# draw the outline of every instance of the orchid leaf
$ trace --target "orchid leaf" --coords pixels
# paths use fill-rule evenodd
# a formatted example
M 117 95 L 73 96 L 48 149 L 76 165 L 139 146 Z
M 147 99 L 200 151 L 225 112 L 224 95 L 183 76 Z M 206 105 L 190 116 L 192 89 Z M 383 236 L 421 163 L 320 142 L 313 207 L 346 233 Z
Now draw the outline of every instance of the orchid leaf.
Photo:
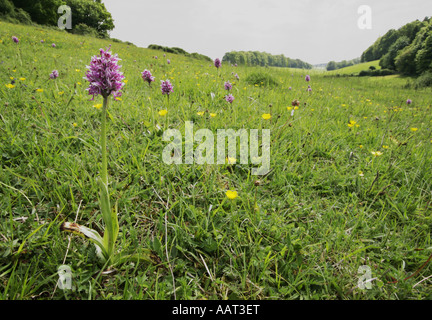
M 103 238 L 101 237 L 97 231 L 84 226 L 80 225 L 76 223 L 66 222 L 64 222 L 61 226 L 61 230 L 73 233 L 88 239 L 90 241 L 94 243 L 101 250 L 104 257 L 108 257 L 108 251 L 104 244 Z

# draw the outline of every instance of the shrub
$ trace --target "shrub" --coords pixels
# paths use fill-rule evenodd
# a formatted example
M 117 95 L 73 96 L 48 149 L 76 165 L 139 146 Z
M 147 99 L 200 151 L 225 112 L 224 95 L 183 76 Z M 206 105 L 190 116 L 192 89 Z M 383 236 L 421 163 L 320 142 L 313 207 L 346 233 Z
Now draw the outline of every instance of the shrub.
M 28 24 L 28 25 L 32 24 L 32 21 L 30 16 L 27 12 L 20 8 L 19 8 L 17 9 L 16 9 L 13 15 L 14 18 L 18 21 L 23 24 Z
M 72 33 L 80 35 L 84 35 L 88 36 L 97 37 L 99 36 L 98 32 L 94 29 L 90 27 L 83 23 L 81 23 L 77 25 L 73 27 L 73 28 L 71 31 Z
M 362 77 L 365 76 L 385 76 L 392 75 L 396 74 L 396 72 L 392 70 L 384 69 L 380 69 L 382 70 L 364 70 L 360 72 L 358 76 Z
M 14 9 L 14 5 L 8 0 L 0 0 L 0 14 L 5 15 L 5 16 L 13 14 Z
M 150 44 L 147 49 L 157 50 L 169 53 L 182 55 L 200 60 L 214 61 L 212 59 L 207 56 L 196 53 L 189 53 L 185 51 L 185 50 L 181 48 L 175 47 L 169 48 L 171 47 L 166 47 L 154 44 Z
M 417 90 L 417 88 L 432 87 L 432 71 L 427 71 L 425 72 L 415 80 L 415 84 L 414 85 Z
M 273 86 L 277 86 L 277 82 L 273 76 L 267 73 L 261 72 L 255 72 L 248 75 L 245 80 L 248 83 L 254 85 L 264 86 L 268 86 L 272 87 Z
M 206 60 L 212 62 L 213 60 L 209 57 L 205 55 L 194 52 L 190 54 L 190 57 L 200 60 Z
M 15 7 L 11 1 L 7 0 L 0 0 L 0 18 L 8 22 L 19 24 L 32 24 L 32 21 L 30 16 L 27 12 L 20 8 L 15 8 Z

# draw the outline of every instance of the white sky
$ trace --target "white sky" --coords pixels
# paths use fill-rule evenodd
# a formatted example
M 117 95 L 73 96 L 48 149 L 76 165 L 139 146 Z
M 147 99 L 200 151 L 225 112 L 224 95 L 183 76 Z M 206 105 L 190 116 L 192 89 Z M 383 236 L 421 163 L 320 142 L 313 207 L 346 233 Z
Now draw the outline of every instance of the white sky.
M 196 52 L 207 55 L 213 59 L 222 58 L 225 53 L 231 51 L 262 51 L 274 54 L 283 54 L 287 57 L 302 60 L 312 64 L 326 63 L 332 60 L 336 61 L 347 60 L 359 57 L 378 37 L 383 35 L 390 29 L 397 29 L 407 23 L 417 19 L 423 20 L 425 16 L 432 16 L 432 0 L 259 0 L 121 0 L 104 0 L 105 6 L 112 15 L 116 27 L 111 33 L 111 37 L 131 42 L 140 47 L 146 47 L 150 44 L 157 44 L 172 47 L 179 47 L 191 53 Z M 358 8 L 362 5 L 369 5 L 372 10 L 372 29 L 359 29 L 358 24 L 359 17 Z

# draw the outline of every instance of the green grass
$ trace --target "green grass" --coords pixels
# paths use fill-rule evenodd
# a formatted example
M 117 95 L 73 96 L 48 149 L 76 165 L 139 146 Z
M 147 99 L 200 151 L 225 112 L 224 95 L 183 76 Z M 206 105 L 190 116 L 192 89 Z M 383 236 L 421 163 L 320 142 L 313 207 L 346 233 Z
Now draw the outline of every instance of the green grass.
M 94 246 L 84 239 L 62 233 L 59 227 L 63 221 L 74 221 L 97 230 L 103 230 L 96 179 L 100 169 L 100 110 L 92 106 L 103 102 L 101 98 L 91 101 L 85 90 L 87 83 L 83 78 L 91 57 L 111 42 L 35 27 L 27 27 L 0 22 L 0 207 L 0 299 L 225 299 L 431 299 L 431 263 L 425 264 L 432 252 L 431 95 L 431 89 L 417 90 L 403 88 L 407 78 L 329 78 L 315 71 L 232 67 L 224 64 L 219 71 L 210 63 L 150 50 L 112 42 L 112 51 L 119 54 L 127 81 L 121 101 L 110 103 L 108 126 L 108 168 L 112 203 L 118 202 L 120 232 L 117 247 L 131 254 L 144 249 L 152 249 L 152 261 L 131 261 L 113 266 L 111 274 L 96 258 Z M 251 165 L 164 165 L 161 152 L 167 143 L 162 140 L 162 132 L 169 127 L 184 130 L 184 121 L 194 121 L 194 129 L 271 129 L 271 173 L 263 177 L 251 175 Z M 58 267 L 63 264 L 71 266 L 75 291 L 64 291 L 56 287 Z M 258 72 L 270 73 L 279 85 L 270 88 L 263 84 L 249 85 L 243 79 Z M 371 290 L 356 289 L 359 277 L 358 267 L 369 266 L 375 279 Z M 174 86 L 167 117 L 159 116 L 158 111 L 166 108 L 166 97 L 161 94 L 159 84 L 161 79 L 170 79 Z M 223 85 L 229 79 L 233 84 L 234 105 L 226 103 Z M 139 73 L 149 68 L 157 80 L 151 87 L 143 83 Z M 237 190 L 239 197 L 232 201 L 224 195 L 227 189 Z M 291 117 L 291 101 L 298 98 L 300 105 Z M 59 70 L 60 76 L 55 82 L 48 77 L 53 69 Z M 306 72 L 311 74 L 312 93 L 307 92 Z M 263 120 L 262 113 L 272 113 L 272 120 Z M 11 41 L 12 34 L 21 39 L 18 46 Z M 15 81 L 15 88 L 7 88 L 11 76 Z M 410 106 L 405 103 L 408 98 L 414 101 Z
M 339 69 L 326 72 L 328 74 L 352 75 L 357 75 L 362 71 L 367 71 L 372 66 L 376 68 L 376 70 L 382 69 L 381 68 L 379 64 L 379 60 L 375 61 L 367 62 L 358 64 L 351 66 Z

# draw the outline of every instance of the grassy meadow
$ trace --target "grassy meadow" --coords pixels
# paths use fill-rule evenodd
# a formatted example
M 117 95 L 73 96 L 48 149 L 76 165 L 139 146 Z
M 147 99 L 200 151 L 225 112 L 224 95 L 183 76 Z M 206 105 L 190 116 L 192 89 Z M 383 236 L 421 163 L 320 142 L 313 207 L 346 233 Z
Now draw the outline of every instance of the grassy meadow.
M 414 90 L 405 85 L 410 80 L 398 77 L 328 77 L 332 73 L 310 70 L 232 66 L 225 63 L 218 70 L 211 62 L 140 48 L 124 43 L 73 35 L 52 29 L 0 23 L 0 300 L 61 299 L 272 299 L 276 300 L 309 299 L 321 300 L 336 299 L 432 299 L 432 265 L 429 261 L 432 251 L 432 117 L 430 89 Z M 110 102 L 107 121 L 109 189 L 112 203 L 117 203 L 120 231 L 116 248 L 127 253 L 147 252 L 147 259 L 122 262 L 109 267 L 99 262 L 93 245 L 85 239 L 60 231 L 61 222 L 72 221 L 102 231 L 103 227 L 99 206 L 97 178 L 100 168 L 100 134 L 102 97 L 91 102 L 84 75 L 92 57 L 111 44 L 111 51 L 119 55 L 126 81 L 121 98 Z M 169 128 L 184 131 L 185 121 L 193 121 L 195 129 L 271 129 L 271 171 L 265 176 L 251 176 L 252 165 L 238 163 L 222 165 L 168 165 L 162 162 L 162 152 L 167 143 L 162 138 L 163 131 Z M 73 291 L 57 288 L 57 267 L 69 265 L 73 273 Z M 357 288 L 361 266 L 369 266 L 373 280 L 370 289 Z M 174 87 L 168 103 L 160 88 L 160 80 L 170 80 Z M 233 83 L 234 102 L 230 105 L 225 99 L 225 81 Z M 150 86 L 140 77 L 144 69 L 150 70 L 156 79 Z M 238 198 L 228 199 L 226 190 L 237 190 Z M 56 68 L 60 76 L 53 81 L 48 75 Z M 19 37 L 18 45 L 12 41 L 11 36 Z

